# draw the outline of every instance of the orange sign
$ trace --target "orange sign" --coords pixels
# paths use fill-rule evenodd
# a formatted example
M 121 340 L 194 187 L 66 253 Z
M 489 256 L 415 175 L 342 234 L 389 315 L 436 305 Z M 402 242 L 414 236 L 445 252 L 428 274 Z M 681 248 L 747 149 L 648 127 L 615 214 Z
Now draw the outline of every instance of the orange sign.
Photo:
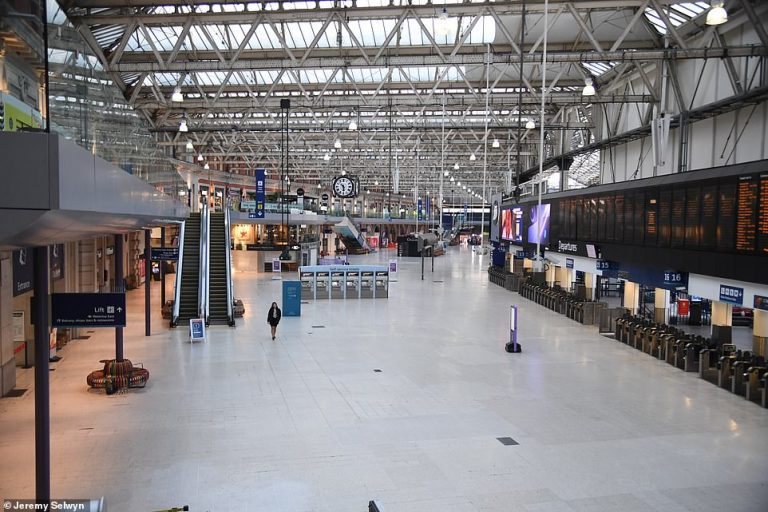
M 690 314 L 690 301 L 687 299 L 679 299 L 678 302 L 678 315 L 681 316 L 686 316 Z

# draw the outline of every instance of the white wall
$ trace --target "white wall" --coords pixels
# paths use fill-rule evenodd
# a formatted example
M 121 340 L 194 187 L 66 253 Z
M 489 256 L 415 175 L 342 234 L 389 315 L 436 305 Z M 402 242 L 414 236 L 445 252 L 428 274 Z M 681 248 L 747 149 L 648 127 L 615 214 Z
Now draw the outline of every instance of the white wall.
M 719 297 L 720 285 L 726 285 L 745 289 L 743 303 L 744 307 L 752 308 L 755 295 L 768 296 L 768 285 L 763 285 L 728 279 L 701 275 L 697 274 L 689 274 L 688 292 L 692 295 L 703 297 L 711 300 L 718 301 Z

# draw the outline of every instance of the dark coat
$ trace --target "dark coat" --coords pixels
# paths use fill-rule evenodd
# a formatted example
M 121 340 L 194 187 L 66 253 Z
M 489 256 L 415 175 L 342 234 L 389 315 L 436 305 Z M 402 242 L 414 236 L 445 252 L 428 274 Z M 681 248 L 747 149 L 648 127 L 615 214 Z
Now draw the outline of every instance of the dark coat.
M 275 311 L 276 314 L 274 318 L 271 317 L 272 308 L 268 309 L 267 321 L 270 325 L 274 326 L 278 325 L 281 319 L 282 314 L 280 309 L 278 305 Z

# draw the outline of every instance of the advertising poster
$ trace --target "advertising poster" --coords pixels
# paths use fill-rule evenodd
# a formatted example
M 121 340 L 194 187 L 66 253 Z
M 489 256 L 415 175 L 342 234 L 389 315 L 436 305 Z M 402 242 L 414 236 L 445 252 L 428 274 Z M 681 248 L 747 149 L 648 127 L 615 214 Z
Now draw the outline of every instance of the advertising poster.
M 30 249 L 21 249 L 13 252 L 12 258 L 13 276 L 13 297 L 32 291 L 34 284 L 33 259 L 33 251 Z
M 491 211 L 491 219 L 490 240 L 498 242 L 500 238 L 501 211 L 502 195 L 500 194 L 495 194 L 491 199 L 492 210 Z
M 13 341 L 17 342 L 21 342 L 25 341 L 25 313 L 22 309 L 17 311 L 13 311 Z
M 265 218 L 265 177 L 266 173 L 264 168 L 261 169 L 256 169 L 256 180 L 255 203 L 255 208 L 256 218 Z
M 190 319 L 190 341 L 205 341 L 205 324 L 203 319 Z
M 283 316 L 301 316 L 301 281 L 283 281 L 283 294 L 282 298 L 283 306 L 282 308 Z
M 57 244 L 50 247 L 50 264 L 51 280 L 59 280 L 64 278 L 64 244 Z

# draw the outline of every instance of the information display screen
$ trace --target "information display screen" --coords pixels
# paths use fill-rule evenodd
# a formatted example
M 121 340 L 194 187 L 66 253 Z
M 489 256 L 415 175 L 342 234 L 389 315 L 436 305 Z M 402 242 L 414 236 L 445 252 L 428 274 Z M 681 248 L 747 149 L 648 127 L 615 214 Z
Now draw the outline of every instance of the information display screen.
M 615 219 L 615 210 L 614 206 L 615 202 L 615 197 L 612 195 L 606 197 L 606 203 L 605 207 L 606 215 L 606 241 L 614 241 Z
M 757 218 L 758 180 L 751 176 L 739 177 L 736 225 L 736 250 L 746 252 L 754 251 L 756 246 Z
M 645 214 L 645 196 L 644 192 L 637 192 L 635 195 L 634 218 L 634 238 L 633 240 L 635 244 L 643 244 L 644 240 Z
M 698 248 L 699 244 L 700 214 L 701 190 L 699 187 L 690 187 L 686 189 L 685 236 L 685 246 L 694 249 Z
M 588 204 L 589 212 L 589 240 L 597 240 L 597 224 L 598 220 L 597 215 L 597 198 L 589 198 Z
M 597 237 L 598 241 L 606 241 L 606 198 L 601 196 L 598 200 L 597 208 L 598 226 L 598 230 Z
M 569 239 L 576 239 L 577 235 L 577 220 L 576 205 L 577 199 L 573 198 L 567 201 L 569 205 L 568 207 L 570 219 L 569 222 Z
M 685 238 L 685 205 L 686 197 L 685 188 L 673 189 L 671 217 L 671 247 L 675 248 L 679 248 L 683 247 Z
M 624 214 L 624 222 L 625 226 L 624 233 L 624 242 L 630 244 L 634 243 L 635 213 L 634 203 L 635 197 L 633 193 L 625 193 Z
M 706 249 L 710 250 L 716 248 L 717 218 L 717 186 L 708 186 L 702 188 L 701 205 L 701 229 L 699 235 L 699 248 Z
M 670 243 L 671 231 L 670 221 L 672 197 L 672 191 L 668 189 L 663 189 L 659 191 L 658 202 L 658 245 L 664 247 L 668 247 Z
M 735 236 L 737 193 L 737 185 L 735 184 L 723 184 L 719 185 L 718 204 L 717 250 L 732 251 L 734 248 Z
M 658 200 L 655 195 L 655 191 L 648 191 L 646 194 L 645 219 L 645 244 L 650 245 L 656 245 L 658 238 Z
M 617 242 L 623 242 L 625 221 L 624 214 L 624 208 L 625 198 L 623 192 L 615 196 L 615 227 L 614 234 L 615 232 L 614 240 Z
M 576 200 L 577 238 L 587 240 L 588 238 L 588 230 L 587 228 L 588 222 L 586 222 L 587 217 L 584 206 L 586 201 L 585 199 L 580 198 Z
M 758 222 L 758 230 L 757 249 L 760 254 L 768 254 L 768 174 L 760 174 L 759 199 Z

